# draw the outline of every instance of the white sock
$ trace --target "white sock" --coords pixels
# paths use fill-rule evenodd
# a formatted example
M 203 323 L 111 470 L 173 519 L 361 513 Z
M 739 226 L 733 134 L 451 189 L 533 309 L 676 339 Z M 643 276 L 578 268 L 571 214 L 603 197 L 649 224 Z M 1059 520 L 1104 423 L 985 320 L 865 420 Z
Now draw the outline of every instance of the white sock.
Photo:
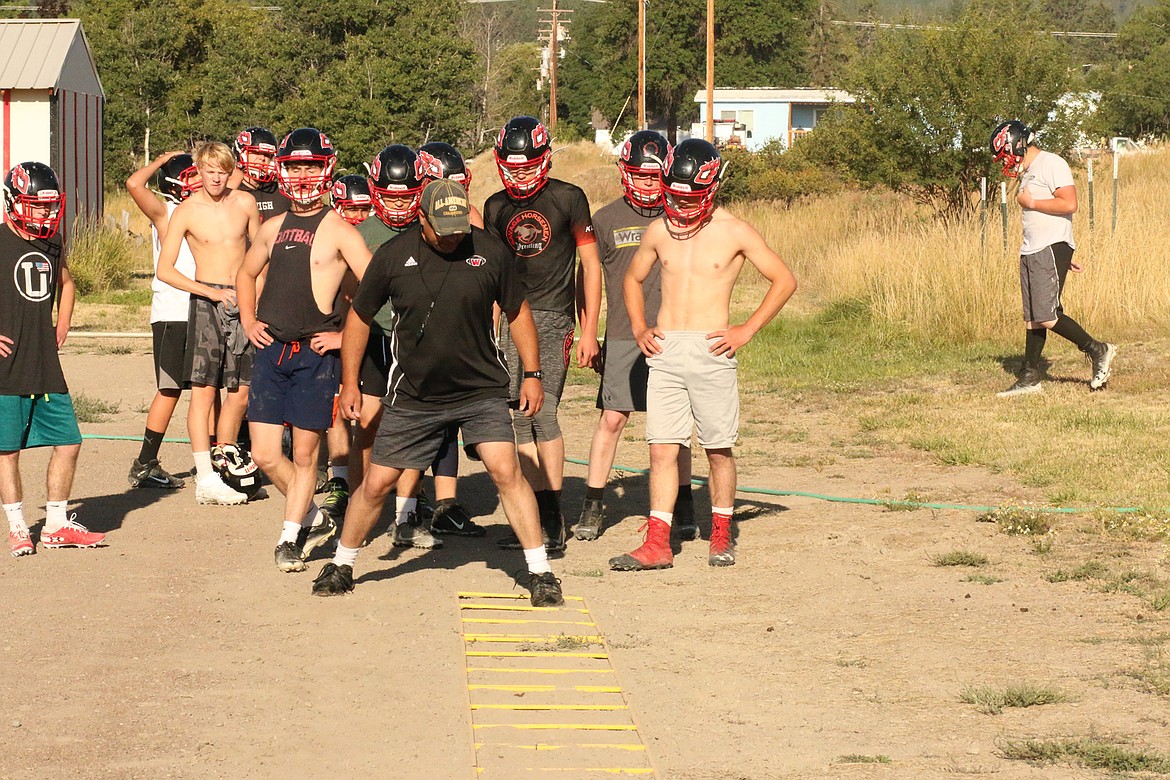
M 401 525 L 406 524 L 410 513 L 414 512 L 417 506 L 417 498 L 410 498 L 396 497 L 396 525 Z
M 655 511 L 650 511 L 650 517 L 660 520 L 669 526 L 672 526 L 673 513 L 669 512 Z
M 297 542 L 301 528 L 301 524 L 294 521 L 284 521 L 281 534 L 279 539 L 278 544 L 282 544 L 288 542 Z
M 733 516 L 734 507 L 730 506 L 725 508 L 717 507 L 712 507 L 712 511 L 713 515 L 721 515 L 729 517 Z
M 339 543 L 336 549 L 333 559 L 333 563 L 338 566 L 347 565 L 351 567 L 355 564 L 358 553 L 361 548 L 349 548 Z
M 348 481 L 348 466 L 331 466 L 330 469 L 332 477 L 342 479 Z
M 7 518 L 11 533 L 21 530 L 28 530 L 23 515 L 23 501 L 10 504 L 3 504 L 2 506 Z
M 539 548 L 525 549 L 524 554 L 528 568 L 531 573 L 538 574 L 547 573 L 552 571 L 548 559 L 547 550 L 542 544 Z
M 46 519 L 44 529 L 46 531 L 55 531 L 60 529 L 67 523 L 67 501 L 50 501 L 46 503 Z
M 196 471 L 196 477 L 197 481 L 204 481 L 217 475 L 212 466 L 210 452 L 207 450 L 202 452 L 194 452 L 193 455 Z
M 300 523 L 301 527 L 311 527 L 319 522 L 320 522 L 320 511 L 315 503 L 311 503 L 309 509 Z

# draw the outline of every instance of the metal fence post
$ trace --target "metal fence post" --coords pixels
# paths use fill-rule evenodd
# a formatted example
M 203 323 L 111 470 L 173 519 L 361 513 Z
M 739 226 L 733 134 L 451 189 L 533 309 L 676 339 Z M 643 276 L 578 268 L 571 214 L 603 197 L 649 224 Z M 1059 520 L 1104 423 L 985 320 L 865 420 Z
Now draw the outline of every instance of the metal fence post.
M 1087 171 L 1088 194 L 1089 214 L 1089 228 L 1092 233 L 1095 223 L 1095 212 L 1093 168 L 1093 159 L 1089 157 Z
M 985 257 L 986 251 L 987 206 L 987 181 L 986 177 L 981 177 L 981 187 L 980 191 L 981 203 L 981 257 Z
M 1000 188 L 1001 200 L 1001 215 L 1003 243 L 1003 252 L 1006 256 L 1008 252 L 1008 238 L 1007 233 L 1008 229 L 1007 208 L 1006 182 L 1001 182 Z

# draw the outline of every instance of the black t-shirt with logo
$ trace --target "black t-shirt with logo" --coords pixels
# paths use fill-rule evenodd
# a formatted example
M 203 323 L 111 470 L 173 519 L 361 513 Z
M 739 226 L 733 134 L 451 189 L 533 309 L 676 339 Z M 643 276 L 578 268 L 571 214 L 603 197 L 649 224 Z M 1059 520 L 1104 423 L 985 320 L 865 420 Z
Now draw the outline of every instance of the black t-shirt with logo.
M 497 302 L 504 311 L 516 311 L 525 300 L 514 256 L 500 240 L 475 227 L 451 255 L 441 255 L 423 240 L 417 224 L 384 244 L 375 252 L 351 304 L 362 317 L 371 318 L 388 302 L 394 314 L 391 347 L 391 366 L 385 405 L 424 410 L 460 405 L 488 398 L 507 398 L 509 379 L 493 327 L 492 305 Z
M 251 187 L 245 182 L 241 182 L 238 189 L 252 196 L 256 201 L 260 216 L 262 222 L 274 216 L 288 212 L 291 207 L 291 201 L 280 191 L 276 182 L 266 183 L 257 188 Z
M 549 179 L 548 184 L 534 197 L 521 201 L 513 200 L 505 190 L 493 194 L 485 203 L 484 218 L 487 229 L 507 243 L 519 261 L 528 300 L 532 309 L 559 312 L 573 318 L 575 306 L 576 247 L 595 242 L 588 201 L 583 191 L 575 185 L 556 179 Z
M 62 245 L 59 236 L 46 240 L 27 240 L 15 234 L 7 224 L 0 224 L 0 333 L 13 341 L 12 352 L 7 358 L 0 357 L 0 395 L 33 395 L 68 392 L 58 354 L 53 316 L 62 255 Z

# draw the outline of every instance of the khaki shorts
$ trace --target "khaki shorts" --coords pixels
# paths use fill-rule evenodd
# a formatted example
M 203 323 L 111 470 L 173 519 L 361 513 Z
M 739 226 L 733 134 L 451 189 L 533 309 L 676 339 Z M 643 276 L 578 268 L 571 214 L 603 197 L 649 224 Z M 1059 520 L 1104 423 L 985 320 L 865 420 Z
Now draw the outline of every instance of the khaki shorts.
M 738 359 L 711 354 L 709 349 L 714 340 L 708 340 L 704 332 L 666 332 L 664 340 L 660 341 L 661 353 L 647 359 L 649 370 L 647 397 L 647 439 L 652 444 L 689 444 L 693 427 L 697 429 L 697 441 L 705 449 L 723 449 L 733 447 L 738 438 L 739 408 L 737 373 Z

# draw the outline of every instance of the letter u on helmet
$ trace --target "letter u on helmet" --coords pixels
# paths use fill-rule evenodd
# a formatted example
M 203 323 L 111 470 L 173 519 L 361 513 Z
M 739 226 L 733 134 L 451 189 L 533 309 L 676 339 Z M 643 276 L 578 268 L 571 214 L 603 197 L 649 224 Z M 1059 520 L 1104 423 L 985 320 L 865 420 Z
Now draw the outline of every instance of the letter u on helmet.
M 1033 141 L 1033 134 L 1031 129 L 1018 120 L 1009 120 L 999 124 L 991 134 L 990 146 L 994 161 L 1003 165 L 1003 173 L 1006 177 L 1013 178 L 1018 176 L 1020 166 L 1026 153 L 1028 145 Z

